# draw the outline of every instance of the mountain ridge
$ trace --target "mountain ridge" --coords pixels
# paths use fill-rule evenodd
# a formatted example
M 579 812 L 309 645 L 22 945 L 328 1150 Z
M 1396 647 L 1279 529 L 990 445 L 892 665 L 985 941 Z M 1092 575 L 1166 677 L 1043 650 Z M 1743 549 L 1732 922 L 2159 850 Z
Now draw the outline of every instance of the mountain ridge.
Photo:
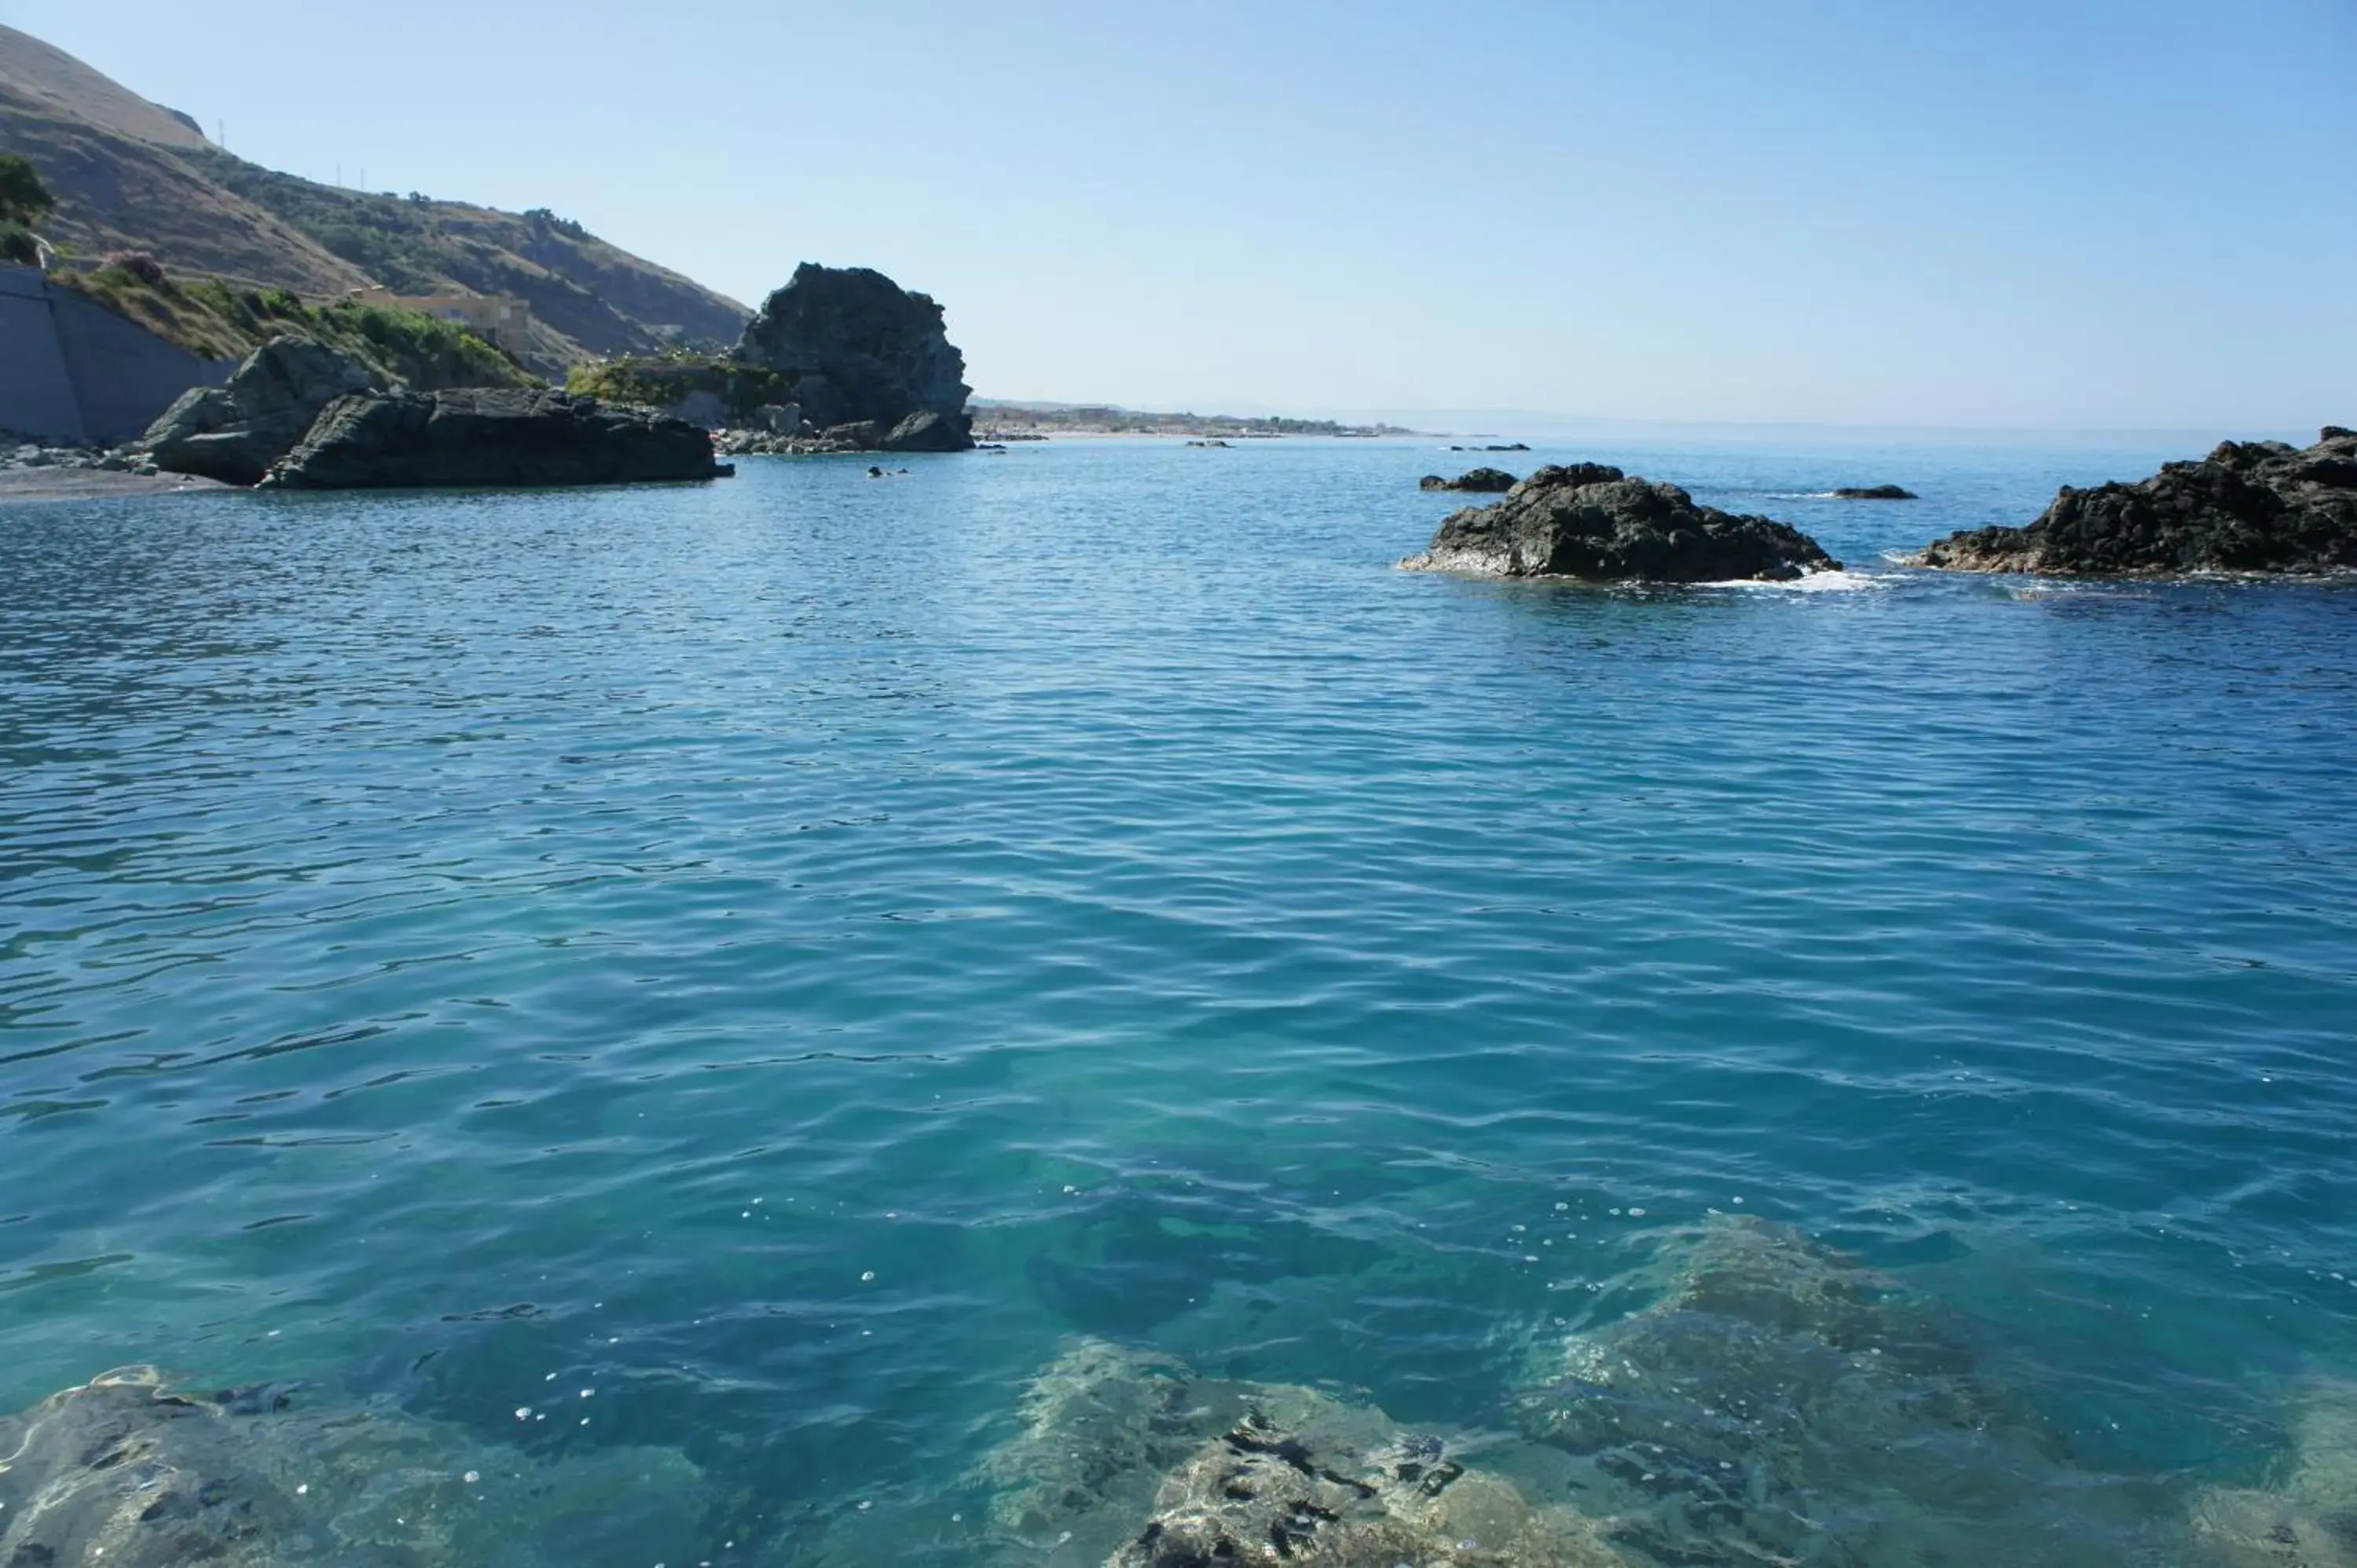
M 303 179 L 242 160 L 208 141 L 190 117 L 145 99 L 61 50 L 21 31 L 0 25 L 0 148 L 30 157 L 59 204 L 44 230 L 52 242 L 77 257 L 124 250 L 150 252 L 172 271 L 220 278 L 240 289 L 284 288 L 319 300 L 381 285 L 403 295 L 471 294 L 516 295 L 533 306 L 533 329 L 514 352 L 532 368 L 560 377 L 571 366 L 610 355 L 654 352 L 676 343 L 732 341 L 753 313 L 744 305 L 613 245 L 544 209 L 519 214 L 462 202 L 356 191 Z

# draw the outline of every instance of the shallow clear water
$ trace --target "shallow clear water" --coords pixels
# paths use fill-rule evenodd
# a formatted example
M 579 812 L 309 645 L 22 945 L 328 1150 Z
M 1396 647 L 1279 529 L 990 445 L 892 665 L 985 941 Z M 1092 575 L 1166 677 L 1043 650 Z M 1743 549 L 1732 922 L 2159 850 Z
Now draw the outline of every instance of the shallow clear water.
M 2357 591 L 2327 585 L 2066 586 L 1922 575 L 1881 558 L 1956 527 L 2030 518 L 2061 483 L 2142 475 L 2169 452 L 1545 450 L 1513 463 L 1593 456 L 1800 523 L 1859 571 L 1806 586 L 1614 593 L 1395 572 L 1455 501 L 1415 491 L 1417 473 L 1481 461 L 1409 444 L 1071 444 L 925 462 L 884 483 L 853 461 L 753 459 L 716 487 L 480 497 L 233 497 L 8 509 L 0 534 L 0 1411 L 131 1360 L 200 1381 L 307 1378 L 531 1448 L 672 1444 L 739 1489 L 740 1557 L 967 1561 L 989 1546 L 968 1476 L 1028 1377 L 1074 1333 L 1148 1348 L 1226 1376 L 1350 1387 L 1406 1421 L 1489 1427 L 1546 1328 L 1603 1326 L 1642 1305 L 1670 1239 L 1713 1209 L 1785 1219 L 1887 1268 L 1970 1328 L 2086 1470 L 2182 1487 L 2259 1479 L 2282 1462 L 2290 1390 L 2357 1369 Z M 1811 493 L 1892 478 L 1925 500 L 1839 504 Z

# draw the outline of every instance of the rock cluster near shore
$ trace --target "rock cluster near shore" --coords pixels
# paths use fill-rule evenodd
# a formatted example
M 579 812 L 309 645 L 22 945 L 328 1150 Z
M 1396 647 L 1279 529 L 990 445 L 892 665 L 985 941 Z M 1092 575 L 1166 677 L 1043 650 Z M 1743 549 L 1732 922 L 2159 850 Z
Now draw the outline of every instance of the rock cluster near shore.
M 1543 468 L 1512 489 L 1501 503 L 1459 510 L 1442 521 L 1426 553 L 1401 564 L 1410 568 L 1512 577 L 1562 577 L 1600 582 L 1642 581 L 1674 583 L 1795 579 L 1812 571 L 1838 571 L 1840 564 L 1800 530 L 1764 517 L 1732 514 L 1697 503 L 1679 487 L 1628 477 L 1617 467 L 1586 464 Z
M 1439 475 L 1426 475 L 1419 481 L 1419 489 L 1427 491 L 1457 491 L 1479 493 L 1504 493 L 1511 490 L 1518 481 L 1514 475 L 1491 467 L 1479 467 L 1453 480 Z
M 264 483 L 276 488 L 308 489 L 426 487 L 526 487 L 594 485 L 710 479 L 733 471 L 716 462 L 707 432 L 650 408 L 604 405 L 597 401 L 547 389 L 462 389 L 426 393 L 399 392 L 346 397 L 326 407 L 301 443 L 271 470 Z
M 2114 482 L 2089 490 L 2064 488 L 2044 513 L 2027 527 L 1992 527 L 1955 533 L 1924 547 L 1913 564 L 1957 571 L 2126 577 L 2208 573 L 2309 575 L 2357 571 L 2357 432 L 2328 425 L 2315 445 L 2301 450 L 2280 442 L 2222 443 L 2204 459 L 2167 464 L 2156 476 L 2133 484 Z

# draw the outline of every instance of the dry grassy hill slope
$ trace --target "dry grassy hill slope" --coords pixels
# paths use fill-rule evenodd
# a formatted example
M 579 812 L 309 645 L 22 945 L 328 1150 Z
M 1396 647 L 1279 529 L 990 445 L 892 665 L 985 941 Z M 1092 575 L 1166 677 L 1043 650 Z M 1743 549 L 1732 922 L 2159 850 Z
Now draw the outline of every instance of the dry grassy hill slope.
M 86 256 L 125 248 L 153 252 L 176 273 L 221 277 L 242 288 L 283 287 L 318 299 L 378 283 L 405 294 L 468 292 L 520 295 L 533 305 L 537 328 L 522 357 L 546 374 L 601 355 L 650 352 L 673 342 L 733 342 L 750 313 L 744 306 L 614 247 L 551 213 L 515 214 L 458 203 L 366 193 L 317 184 L 249 164 L 210 145 L 188 117 L 148 102 L 59 50 L 17 30 L 0 26 L 0 148 L 30 157 L 59 203 L 44 231 L 54 243 Z
M 20 31 L 0 25 L 0 90 L 117 134 L 163 146 L 203 146 L 207 141 L 191 118 L 144 99 L 58 48 Z

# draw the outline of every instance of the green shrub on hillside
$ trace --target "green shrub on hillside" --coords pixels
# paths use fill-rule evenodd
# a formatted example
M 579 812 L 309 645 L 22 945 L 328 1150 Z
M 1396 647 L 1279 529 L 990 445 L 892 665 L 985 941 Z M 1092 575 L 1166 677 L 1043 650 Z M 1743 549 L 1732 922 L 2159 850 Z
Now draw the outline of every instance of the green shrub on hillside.
M 111 264 L 89 273 L 53 274 L 54 279 L 188 350 L 209 359 L 240 359 L 274 337 L 289 331 L 307 335 L 362 362 L 382 377 L 424 390 L 462 386 L 539 385 L 539 380 L 496 347 L 460 325 L 406 311 L 349 302 L 310 306 L 285 288 L 239 291 L 216 279 L 150 281 L 130 267 Z
M 575 368 L 567 374 L 566 390 L 608 402 L 670 407 L 699 391 L 717 393 L 731 418 L 746 419 L 762 406 L 793 403 L 793 381 L 775 370 L 709 355 L 673 354 L 658 357 L 626 357 Z
M 0 220 L 22 227 L 38 222 L 55 209 L 56 202 L 28 159 L 17 154 L 0 154 Z

